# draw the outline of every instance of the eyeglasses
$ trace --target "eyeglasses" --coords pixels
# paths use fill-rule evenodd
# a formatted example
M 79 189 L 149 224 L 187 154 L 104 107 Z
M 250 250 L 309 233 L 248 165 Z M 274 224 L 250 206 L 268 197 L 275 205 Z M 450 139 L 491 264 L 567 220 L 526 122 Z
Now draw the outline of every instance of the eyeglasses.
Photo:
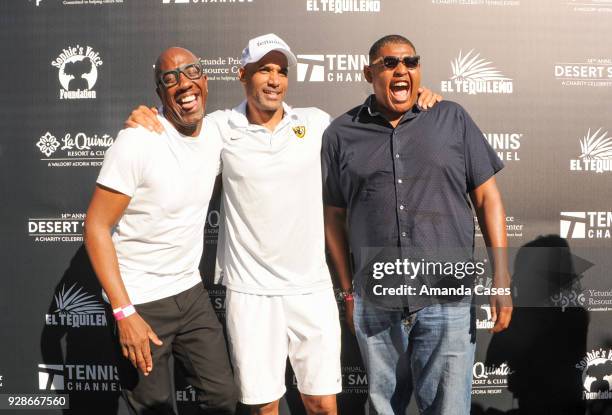
M 161 73 L 159 77 L 158 82 L 162 84 L 166 87 L 170 87 L 174 86 L 179 83 L 180 73 L 182 73 L 188 78 L 192 80 L 196 80 L 201 78 L 203 74 L 203 68 L 201 63 L 202 62 L 198 60 L 197 62 L 185 64 L 178 67 L 172 70 L 168 70 Z
M 418 55 L 413 56 L 405 56 L 401 58 L 394 56 L 385 56 L 375 60 L 371 65 L 374 65 L 382 62 L 385 67 L 389 69 L 395 69 L 401 61 L 407 69 L 415 69 L 419 66 L 420 56 Z

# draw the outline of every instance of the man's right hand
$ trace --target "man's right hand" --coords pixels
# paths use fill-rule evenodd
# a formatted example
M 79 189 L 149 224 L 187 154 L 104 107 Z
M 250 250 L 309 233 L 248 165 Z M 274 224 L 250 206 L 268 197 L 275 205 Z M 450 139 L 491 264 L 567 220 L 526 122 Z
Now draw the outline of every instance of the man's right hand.
M 164 130 L 164 128 L 157 118 L 158 110 L 154 107 L 149 108 L 145 106 L 141 105 L 139 107 L 132 111 L 129 118 L 125 121 L 124 128 L 136 128 L 141 126 L 147 129 L 152 132 L 162 133 Z
M 129 359 L 136 368 L 141 370 L 146 377 L 153 370 L 153 365 L 149 341 L 152 341 L 155 345 L 160 346 L 163 344 L 148 324 L 136 313 L 117 322 L 119 332 L 119 341 L 122 349 L 122 353 L 125 358 Z

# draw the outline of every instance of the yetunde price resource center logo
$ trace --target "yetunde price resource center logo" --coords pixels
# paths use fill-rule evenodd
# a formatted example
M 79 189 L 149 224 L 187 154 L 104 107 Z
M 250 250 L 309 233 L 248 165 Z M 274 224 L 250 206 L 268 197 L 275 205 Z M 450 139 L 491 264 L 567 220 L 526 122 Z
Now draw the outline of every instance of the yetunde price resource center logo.
M 38 138 L 35 144 L 39 151 L 41 156 L 40 160 L 46 163 L 48 167 L 52 168 L 61 167 L 101 167 L 106 151 L 114 142 L 114 138 L 107 134 L 87 134 L 82 132 L 74 133 L 66 133 L 62 136 L 58 137 L 48 131 Z
M 597 131 L 589 129 L 584 137 L 579 140 L 580 144 L 580 155 L 575 159 L 570 159 L 570 171 L 582 171 L 600 173 L 607 173 L 612 172 L 612 137 L 608 135 L 608 131 L 604 131 L 600 127 Z
M 575 367 L 582 372 L 583 387 L 584 389 L 582 395 L 583 400 L 608 400 L 612 399 L 612 350 L 600 348 L 587 353 L 587 354 Z
M 461 50 L 458 57 L 451 62 L 452 75 L 448 81 L 441 81 L 441 91 L 444 92 L 466 94 L 470 95 L 485 94 L 513 94 L 513 80 L 494 67 L 493 63 L 482 57 L 472 49 L 465 55 Z
M 27 222 L 28 235 L 36 242 L 68 243 L 83 242 L 82 234 L 85 217 L 85 213 L 61 213 L 63 214 L 44 217 L 29 218 Z
M 98 68 L 104 64 L 99 53 L 90 46 L 81 46 L 77 44 L 76 46 L 69 46 L 63 49 L 57 58 L 51 62 L 52 66 L 58 69 L 58 76 L 61 87 L 59 91 L 59 98 L 63 100 L 66 99 L 96 99 L 96 91 L 93 89 L 98 79 Z
M 64 284 L 58 290 L 54 296 L 54 303 L 55 309 L 49 314 L 45 314 L 45 325 L 53 327 L 69 327 L 73 328 L 86 327 L 98 327 L 107 325 L 107 321 L 104 306 L 96 298 L 93 294 L 89 294 L 75 283 L 67 288 Z

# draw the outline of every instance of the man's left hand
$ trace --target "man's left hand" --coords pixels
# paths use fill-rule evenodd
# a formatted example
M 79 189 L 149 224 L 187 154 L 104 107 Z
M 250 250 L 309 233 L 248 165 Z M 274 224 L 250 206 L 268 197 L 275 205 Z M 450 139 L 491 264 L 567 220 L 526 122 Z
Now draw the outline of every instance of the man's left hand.
M 491 313 L 491 320 L 495 323 L 494 327 L 489 331 L 493 333 L 498 333 L 508 328 L 511 320 L 513 308 L 512 298 L 511 295 L 502 295 L 496 294 L 489 297 Z M 507 280 L 501 283 L 494 277 L 493 288 L 503 289 L 509 287 Z
M 439 102 L 443 100 L 442 96 L 433 92 L 427 88 L 421 86 L 418 90 L 419 95 L 418 96 L 417 104 L 422 110 L 426 111 L 431 108 Z

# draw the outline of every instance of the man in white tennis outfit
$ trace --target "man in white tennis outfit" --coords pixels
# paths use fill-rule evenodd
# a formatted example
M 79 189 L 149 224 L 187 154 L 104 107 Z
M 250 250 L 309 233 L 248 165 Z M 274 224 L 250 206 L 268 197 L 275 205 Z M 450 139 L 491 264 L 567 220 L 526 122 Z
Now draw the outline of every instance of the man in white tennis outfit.
M 242 54 L 239 76 L 246 93 L 246 100 L 233 109 L 214 112 L 205 118 L 204 125 L 216 125 L 223 139 L 222 164 L 224 219 L 218 245 L 218 261 L 227 291 L 226 303 L 227 329 L 236 382 L 239 388 L 239 401 L 250 406 L 252 414 L 277 414 L 279 400 L 285 393 L 285 371 L 287 356 L 291 362 L 306 411 L 310 414 L 337 414 L 335 394 L 342 390 L 340 359 L 340 329 L 338 311 L 325 255 L 321 167 L 320 158 L 322 134 L 330 122 L 330 116 L 317 108 L 292 108 L 283 102 L 288 85 L 288 67 L 296 65 L 296 58 L 286 43 L 273 33 L 251 39 Z M 147 125 L 161 133 L 164 128 L 150 109 L 141 106 L 131 114 L 126 126 Z

